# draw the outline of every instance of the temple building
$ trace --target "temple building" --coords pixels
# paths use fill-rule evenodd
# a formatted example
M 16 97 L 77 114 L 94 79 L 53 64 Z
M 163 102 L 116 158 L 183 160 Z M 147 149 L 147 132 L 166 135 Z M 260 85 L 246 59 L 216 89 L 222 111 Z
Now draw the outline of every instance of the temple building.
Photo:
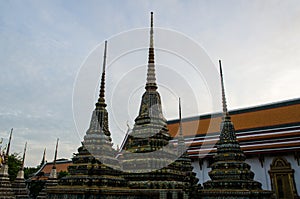
M 234 125 L 236 137 L 246 157 L 245 162 L 250 165 L 254 174 L 254 179 L 262 184 L 262 189 L 267 190 L 272 190 L 275 194 L 277 198 L 299 198 L 300 186 L 300 180 L 298 176 L 300 176 L 300 155 L 300 98 L 252 107 L 248 107 L 228 112 Z M 187 118 L 182 118 L 182 123 L 185 142 L 188 147 L 188 154 L 192 160 L 192 164 L 201 185 L 210 180 L 209 173 L 212 169 L 213 161 L 213 157 L 217 150 L 215 144 L 218 139 L 220 134 L 219 125 L 222 121 L 223 113 L 214 113 Z M 180 124 L 179 120 L 168 121 L 168 127 L 172 136 L 175 136 L 179 128 Z
M 228 111 L 235 128 L 235 133 L 241 147 L 246 157 L 245 162 L 249 164 L 254 174 L 254 180 L 259 181 L 262 185 L 262 189 L 274 191 L 278 198 L 293 198 L 291 197 L 286 197 L 290 194 L 298 196 L 300 189 L 300 183 L 299 179 L 300 173 L 300 152 L 300 99 L 291 99 L 289 100 L 260 105 L 253 107 L 247 107 L 236 110 Z M 217 151 L 213 144 L 219 135 L 219 125 L 212 126 L 208 131 L 208 126 L 210 120 L 214 120 L 216 124 L 220 124 L 222 120 L 222 113 L 213 113 L 192 117 L 167 121 L 169 131 L 175 143 L 179 141 L 177 134 L 181 123 L 184 140 L 188 149 L 187 152 L 192 162 L 193 170 L 196 174 L 196 178 L 199 179 L 198 184 L 202 184 L 210 179 L 209 174 L 213 160 L 213 154 Z M 34 180 L 46 180 L 50 174 L 53 162 L 47 162 L 40 170 Z M 57 172 L 63 171 L 67 171 L 67 167 L 73 163 L 69 160 L 62 159 L 56 161 Z M 192 134 L 195 125 L 197 128 L 196 136 Z
M 179 98 L 179 118 L 168 122 L 163 114 L 161 99 L 156 82 L 153 13 L 151 13 L 148 58 L 145 88 L 133 128 L 126 136 L 120 150 L 113 149 L 112 136 L 113 132 L 109 132 L 109 115 L 105 98 L 105 84 L 107 49 L 107 41 L 105 41 L 99 96 L 92 114 L 89 126 L 81 144 L 71 160 L 57 159 L 58 139 L 53 162 L 45 162 L 45 150 L 40 170 L 32 177 L 25 182 L 29 184 L 34 181 L 43 182 L 45 186 L 37 198 L 62 199 L 60 198 L 77 199 L 197 199 L 236 198 L 240 199 L 255 198 L 297 199 L 300 189 L 300 99 L 292 99 L 287 101 L 230 111 L 227 110 L 222 68 L 220 63 L 220 73 L 223 109 L 222 113 L 214 113 L 187 118 L 181 118 L 181 102 Z M 26 145 L 24 151 L 22 166 L 15 182 L 9 181 L 7 160 L 10 148 L 11 132 L 6 153 L 0 157 L 0 199 L 27 198 L 28 194 L 24 180 L 24 165 Z M 67 176 L 58 179 L 59 171 L 69 172 Z

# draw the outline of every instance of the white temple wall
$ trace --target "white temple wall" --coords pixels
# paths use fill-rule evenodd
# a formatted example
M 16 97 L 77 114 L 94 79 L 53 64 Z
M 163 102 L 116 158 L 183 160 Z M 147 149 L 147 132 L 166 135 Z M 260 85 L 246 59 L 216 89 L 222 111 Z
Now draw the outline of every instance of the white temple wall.
M 270 176 L 268 172 L 270 169 L 270 165 L 272 162 L 273 158 L 271 157 L 265 157 L 263 162 L 263 166 L 262 166 L 260 161 L 259 161 L 258 157 L 253 157 L 251 158 L 247 158 L 246 161 L 251 167 L 251 169 L 254 173 L 254 180 L 258 181 L 258 182 L 262 183 L 262 189 L 267 190 L 272 190 Z
M 211 168 L 208 168 L 208 162 L 207 160 L 203 160 L 202 169 L 200 169 L 199 161 L 200 160 L 196 159 L 192 162 L 193 169 L 194 167 L 193 172 L 197 173 L 196 174 L 196 176 L 199 180 L 198 184 L 199 184 L 203 185 L 203 181 L 204 182 L 211 179 L 210 178 L 208 174 L 210 170 L 211 172 Z
M 294 156 L 294 154 L 292 154 L 285 156 L 285 157 L 290 164 L 291 164 L 291 168 L 294 169 L 295 173 L 294 174 L 295 184 L 297 191 L 299 197 L 300 193 L 300 167 L 297 162 L 297 161 Z

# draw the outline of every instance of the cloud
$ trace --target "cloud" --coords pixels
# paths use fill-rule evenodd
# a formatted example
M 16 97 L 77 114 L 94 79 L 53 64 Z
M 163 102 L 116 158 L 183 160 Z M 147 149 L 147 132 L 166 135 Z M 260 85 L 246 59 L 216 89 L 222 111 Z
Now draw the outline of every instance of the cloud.
M 244 107 L 299 97 L 300 91 L 296 86 L 300 81 L 296 74 L 299 74 L 300 33 L 300 4 L 294 0 L 282 1 L 198 1 L 131 1 L 120 2 L 98 1 L 76 1 L 27 1 L 18 2 L 1 2 L 0 9 L 0 120 L 0 136 L 7 139 L 10 128 L 15 127 L 13 151 L 22 152 L 26 139 L 30 143 L 26 164 L 33 166 L 39 164 L 44 146 L 49 148 L 50 158 L 55 146 L 56 137 L 61 137 L 61 156 L 70 157 L 80 144 L 84 130 L 77 135 L 74 124 L 72 112 L 72 94 L 77 72 L 84 60 L 96 45 L 120 32 L 135 28 L 149 27 L 149 12 L 154 10 L 155 26 L 178 30 L 202 46 L 217 66 L 217 59 L 223 59 L 223 64 L 229 109 Z M 146 64 L 147 59 L 146 50 L 139 57 L 123 59 L 115 73 L 108 75 L 107 84 L 113 84 L 114 76 L 125 72 L 138 64 Z M 177 117 L 177 99 L 161 86 L 160 90 L 166 115 L 168 119 Z M 129 113 L 120 113 L 124 119 L 121 127 L 126 128 L 126 120 L 131 120 L 136 117 L 143 89 L 139 89 L 134 96 L 137 100 L 131 102 Z M 158 78 L 165 85 L 176 85 L 176 72 L 171 79 L 164 71 L 168 67 L 182 62 L 172 59 L 162 64 Z M 188 99 L 192 97 L 179 86 L 183 100 L 183 113 L 187 116 L 207 112 L 207 109 L 200 109 L 197 113 Z M 200 82 L 191 86 L 198 89 L 197 103 L 208 105 L 209 99 L 202 98 L 206 87 Z M 86 124 L 90 119 L 90 115 L 94 105 L 95 96 L 86 96 L 90 114 L 86 118 Z M 109 58 L 123 46 L 116 43 L 109 47 Z M 157 61 L 170 59 L 161 52 L 157 51 Z M 145 79 L 145 69 L 140 68 L 141 84 Z M 117 127 L 111 126 L 119 137 L 123 134 Z M 96 80 L 93 84 L 93 94 L 98 91 Z M 113 122 L 112 107 L 108 107 L 110 114 L 110 121 Z M 102 48 L 96 60 L 101 64 Z M 128 83 L 134 89 L 139 85 L 134 85 L 134 80 Z M 125 92 L 120 100 L 129 98 Z M 144 43 L 148 46 L 148 34 Z M 122 64 L 129 67 L 121 68 Z M 182 75 L 187 71 L 181 70 Z M 194 55 L 192 49 L 189 54 Z

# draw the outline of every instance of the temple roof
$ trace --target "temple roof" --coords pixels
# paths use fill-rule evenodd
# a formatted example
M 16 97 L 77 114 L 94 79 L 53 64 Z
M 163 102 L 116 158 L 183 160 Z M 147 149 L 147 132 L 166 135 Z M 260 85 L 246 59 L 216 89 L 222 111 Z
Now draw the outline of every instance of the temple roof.
M 33 177 L 29 178 L 32 180 L 47 180 L 50 174 L 54 164 L 54 162 L 46 162 L 46 163 L 42 165 L 40 169 L 35 173 Z M 56 167 L 57 173 L 64 171 L 62 172 L 67 172 L 67 168 L 72 164 L 72 160 L 64 159 L 57 159 L 55 165 L 56 163 Z
M 231 120 L 235 125 L 236 135 L 241 147 L 246 154 L 253 153 L 265 153 L 282 152 L 300 149 L 300 98 L 280 102 L 252 107 L 229 111 L 229 115 L 231 116 Z M 181 119 L 186 143 L 190 145 L 188 152 L 190 156 L 195 158 L 204 156 L 211 151 L 219 136 L 219 128 L 222 118 L 222 113 L 214 113 L 212 114 L 202 115 L 194 117 Z M 168 126 L 171 136 L 175 136 L 178 131 L 179 125 L 179 120 L 168 121 Z M 201 146 L 203 148 L 199 154 Z

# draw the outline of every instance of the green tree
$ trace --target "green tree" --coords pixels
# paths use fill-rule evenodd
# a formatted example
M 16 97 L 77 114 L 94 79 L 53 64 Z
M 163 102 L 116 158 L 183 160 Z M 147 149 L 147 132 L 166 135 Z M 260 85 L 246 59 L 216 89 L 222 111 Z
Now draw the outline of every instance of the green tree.
M 37 198 L 37 197 L 42 190 L 45 186 L 46 181 L 37 180 L 35 181 L 30 182 L 28 186 L 30 193 L 30 198 Z
M 8 171 L 9 177 L 11 181 L 14 181 L 16 178 L 19 170 L 20 170 L 22 162 L 22 158 L 16 153 L 14 153 L 8 156 L 8 161 L 7 163 L 9 168 Z
M 61 171 L 58 173 L 58 177 L 57 175 L 58 179 L 59 179 L 63 177 L 67 176 L 70 174 L 66 171 Z
M 36 167 L 25 167 L 24 170 L 24 178 L 27 179 L 34 175 L 39 169 L 38 167 L 34 168 Z

